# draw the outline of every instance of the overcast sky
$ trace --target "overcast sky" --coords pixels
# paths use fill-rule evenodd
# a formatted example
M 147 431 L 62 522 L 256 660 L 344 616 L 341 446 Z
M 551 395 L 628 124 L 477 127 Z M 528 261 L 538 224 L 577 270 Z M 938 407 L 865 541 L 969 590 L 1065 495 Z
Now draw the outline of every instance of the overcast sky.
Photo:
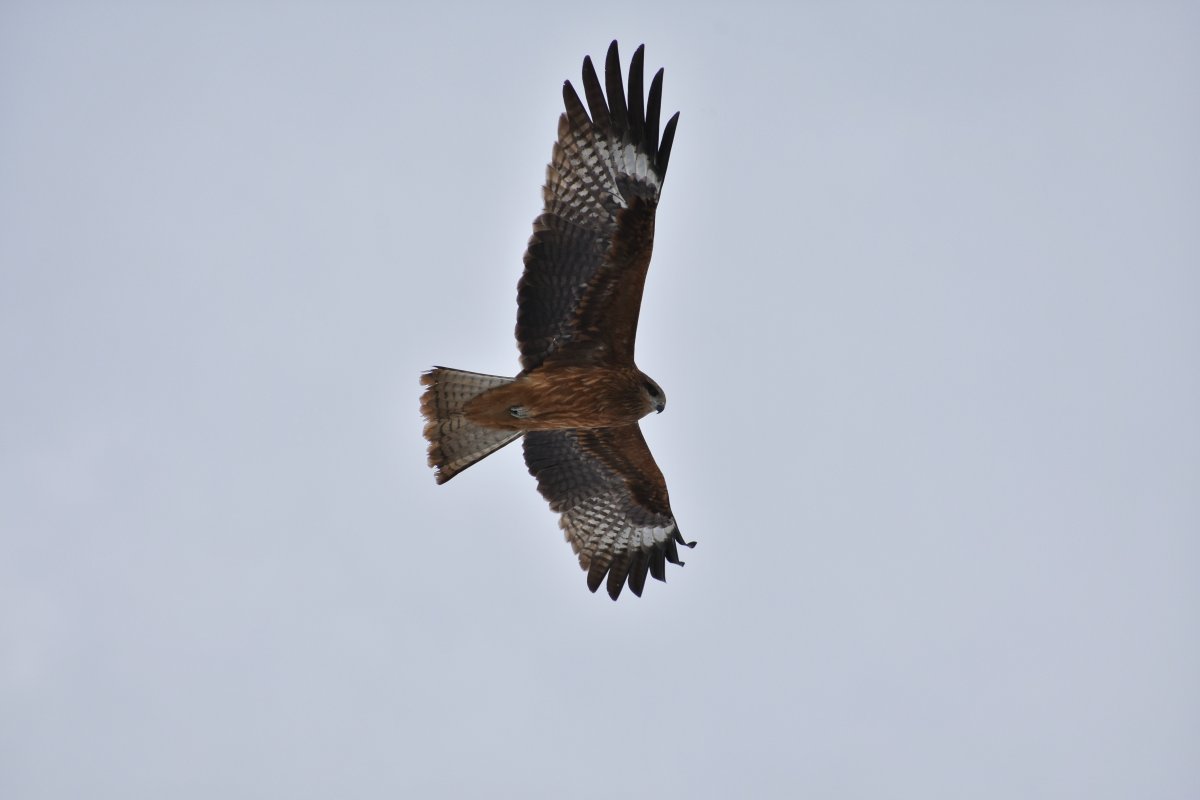
M 4 799 L 437 797 L 1198 798 L 1200 793 L 1200 12 L 1195 3 L 927 3 L 651 6 L 645 3 L 438 5 L 395 3 L 5 3 L 0 8 L 0 788 Z M 645 41 L 647 71 L 665 66 L 664 112 L 681 111 L 638 335 L 638 362 L 670 395 L 669 409 L 643 423 L 691 551 L 641 598 L 594 596 L 514 445 L 439 488 L 425 462 L 417 375 L 433 364 L 514 375 L 515 291 L 567 80 L 618 37 L 626 60 Z

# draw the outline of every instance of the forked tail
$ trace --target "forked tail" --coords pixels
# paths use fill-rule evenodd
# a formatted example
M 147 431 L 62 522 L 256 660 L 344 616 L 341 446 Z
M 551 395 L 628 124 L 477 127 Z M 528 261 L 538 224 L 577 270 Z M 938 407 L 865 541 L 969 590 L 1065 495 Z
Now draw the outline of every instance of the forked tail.
M 435 480 L 440 484 L 519 437 L 521 432 L 494 429 L 478 425 L 466 419 L 463 410 L 467 402 L 488 390 L 511 383 L 513 378 L 475 373 L 441 367 L 435 367 L 421 375 L 421 382 L 426 388 L 421 398 L 421 410 L 425 419 L 424 434 L 429 442 L 428 464 L 435 469 Z

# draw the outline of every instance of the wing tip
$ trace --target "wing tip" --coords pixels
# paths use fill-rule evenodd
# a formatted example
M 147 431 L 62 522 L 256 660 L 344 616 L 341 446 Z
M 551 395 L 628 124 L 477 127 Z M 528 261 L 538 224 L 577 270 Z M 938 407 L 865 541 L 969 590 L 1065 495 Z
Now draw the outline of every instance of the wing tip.
M 686 564 L 678 557 L 677 543 L 689 548 L 696 547 L 696 541 L 688 542 L 675 530 L 671 538 L 648 549 L 638 550 L 627 556 L 618 556 L 609 562 L 580 558 L 581 566 L 587 573 L 586 580 L 589 591 L 596 594 L 601 586 L 605 587 L 607 595 L 614 601 L 618 600 L 625 586 L 637 597 L 642 598 L 648 576 L 665 584 L 667 580 L 666 562 L 682 567 Z
M 660 131 L 662 82 L 665 70 L 659 67 L 650 83 L 648 97 L 644 90 L 645 44 L 639 44 L 631 57 L 627 84 L 622 72 L 618 43 L 615 38 L 610 44 L 605 57 L 603 85 L 601 89 L 590 57 L 585 57 L 583 68 L 583 82 L 593 123 L 609 136 L 633 145 L 646 156 L 660 181 L 664 178 L 679 114 L 675 113 Z

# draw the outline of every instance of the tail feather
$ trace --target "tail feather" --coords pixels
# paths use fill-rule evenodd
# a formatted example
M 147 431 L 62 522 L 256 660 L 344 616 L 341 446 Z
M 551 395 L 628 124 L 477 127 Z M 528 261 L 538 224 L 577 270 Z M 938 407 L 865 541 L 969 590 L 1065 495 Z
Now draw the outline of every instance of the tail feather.
M 463 412 L 466 403 L 488 390 L 513 382 L 513 378 L 475 373 L 441 367 L 436 367 L 422 374 L 421 382 L 426 388 L 421 399 L 421 410 L 425 419 L 424 434 L 429 442 L 428 464 L 435 469 L 435 480 L 440 484 L 519 437 L 521 432 L 488 428 L 467 420 Z

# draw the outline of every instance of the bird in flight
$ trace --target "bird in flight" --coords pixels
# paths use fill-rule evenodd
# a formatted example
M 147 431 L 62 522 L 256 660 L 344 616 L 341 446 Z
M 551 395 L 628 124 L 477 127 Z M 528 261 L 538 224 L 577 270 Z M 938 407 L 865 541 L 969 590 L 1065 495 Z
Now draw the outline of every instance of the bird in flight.
M 659 136 L 663 69 L 656 73 L 643 102 L 643 46 L 632 57 L 626 95 L 617 44 L 614 40 L 607 51 L 603 87 L 590 58 L 583 60 L 582 83 L 587 109 L 569 80 L 562 86 L 565 104 L 543 190 L 544 210 L 534 221 L 518 289 L 517 339 L 523 369 L 514 379 L 436 366 L 422 375 L 421 407 L 429 461 L 439 485 L 522 435 L 525 461 L 587 574 L 587 585 L 594 593 L 603 583 L 615 601 L 626 584 L 640 597 L 648 574 L 665 582 L 665 562 L 683 565 L 676 545 L 695 546 L 682 538 L 670 507 L 666 483 L 645 442 L 637 421 L 667 405 L 663 389 L 634 364 L 634 344 L 644 283 L 651 257 L 656 212 L 679 115 L 671 116 Z

